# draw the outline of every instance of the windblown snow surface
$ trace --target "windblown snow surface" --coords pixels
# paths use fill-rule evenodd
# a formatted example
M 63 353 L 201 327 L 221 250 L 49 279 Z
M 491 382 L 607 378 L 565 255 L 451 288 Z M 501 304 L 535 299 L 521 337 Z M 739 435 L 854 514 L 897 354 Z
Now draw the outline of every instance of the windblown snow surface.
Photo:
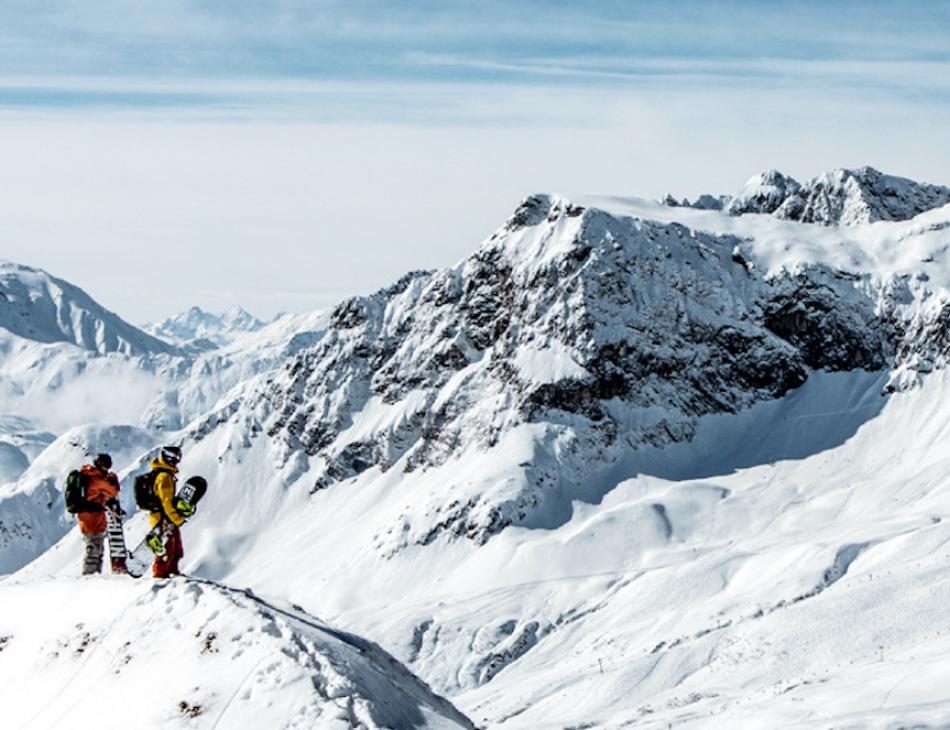
M 117 578 L 79 578 L 0 584 L 0 679 L 5 697 L 4 728 L 225 728 L 472 728 L 465 718 L 375 644 L 329 626 L 296 607 L 277 605 L 253 594 L 194 579 L 152 582 Z
M 326 328 L 276 366 L 237 384 L 174 437 L 184 442 L 183 473 L 208 476 L 212 489 L 184 531 L 188 573 L 297 604 L 330 624 L 377 643 L 480 726 L 505 728 L 686 727 L 735 728 L 950 727 L 950 371 L 950 206 L 936 207 L 943 189 L 902 184 L 888 214 L 804 223 L 769 214 L 674 207 L 637 199 L 533 196 L 470 257 L 448 271 L 414 273 L 375 295 L 345 301 L 327 318 Z M 0 594 L 39 603 L 42 591 L 95 591 L 152 601 L 156 614 L 165 596 L 193 602 L 188 580 L 157 587 L 114 579 L 76 579 L 81 541 L 74 530 L 0 585 Z M 857 182 L 834 173 L 828 186 L 810 184 L 826 210 L 852 209 Z M 153 711 L 186 725 L 177 703 L 221 702 L 224 688 L 189 694 L 179 689 Z M 188 624 L 185 641 L 198 656 L 178 664 L 188 687 L 201 687 L 199 625 Z M 56 643 L 57 632 L 25 619 L 37 642 Z M 235 593 L 200 582 L 209 602 Z M 145 532 L 142 514 L 127 525 L 132 543 Z M 121 467 L 130 472 L 148 455 L 132 450 Z M 72 675 L 55 675 L 54 690 L 68 693 Z M 50 678 L 20 659 L 16 671 Z M 254 727 L 228 714 L 221 726 Z

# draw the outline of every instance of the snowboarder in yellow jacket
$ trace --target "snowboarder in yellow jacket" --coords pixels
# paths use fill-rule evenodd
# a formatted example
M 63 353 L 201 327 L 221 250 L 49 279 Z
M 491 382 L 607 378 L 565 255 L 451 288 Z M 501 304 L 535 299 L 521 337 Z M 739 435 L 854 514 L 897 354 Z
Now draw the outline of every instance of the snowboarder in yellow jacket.
M 161 449 L 160 456 L 152 460 L 150 466 L 156 472 L 153 489 L 161 504 L 162 510 L 150 512 L 150 525 L 152 529 L 165 519 L 171 523 L 167 531 L 164 554 L 156 555 L 153 565 L 153 577 L 164 578 L 179 573 L 179 562 L 183 555 L 183 547 L 179 528 L 189 515 L 183 515 L 176 506 L 175 501 L 178 467 L 182 455 L 181 448 L 177 446 L 166 446 Z

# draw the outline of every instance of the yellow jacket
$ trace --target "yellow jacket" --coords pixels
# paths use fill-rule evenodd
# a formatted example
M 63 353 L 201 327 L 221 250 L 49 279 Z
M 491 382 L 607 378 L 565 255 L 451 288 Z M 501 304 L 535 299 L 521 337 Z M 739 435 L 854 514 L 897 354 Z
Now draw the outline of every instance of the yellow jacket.
M 174 502 L 176 487 L 176 480 L 177 468 L 166 463 L 159 457 L 151 461 L 151 468 L 157 471 L 153 488 L 162 505 L 165 516 L 176 526 L 180 526 L 185 522 L 185 518 L 175 509 Z M 151 527 L 158 525 L 163 516 L 161 512 L 153 511 L 149 517 Z

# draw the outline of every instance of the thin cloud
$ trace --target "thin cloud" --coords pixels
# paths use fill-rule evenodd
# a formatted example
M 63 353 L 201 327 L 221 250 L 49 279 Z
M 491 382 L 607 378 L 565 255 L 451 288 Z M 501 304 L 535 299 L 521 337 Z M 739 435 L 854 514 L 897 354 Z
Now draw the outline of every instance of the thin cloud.
M 735 191 L 752 173 L 773 166 L 802 179 L 834 167 L 870 164 L 895 174 L 946 184 L 950 158 L 945 139 L 950 120 L 949 6 L 936 3 L 826 3 L 764 4 L 757 2 L 585 3 L 515 2 L 164 2 L 12 1 L 0 8 L 0 158 L 0 256 L 41 266 L 83 286 L 110 308 L 137 322 L 160 319 L 194 304 L 218 311 L 238 302 L 262 317 L 280 309 L 325 306 L 343 295 L 386 286 L 409 269 L 448 266 L 468 254 L 531 192 L 690 196 Z M 141 283 L 159 263 L 172 267 L 161 298 L 141 296 Z

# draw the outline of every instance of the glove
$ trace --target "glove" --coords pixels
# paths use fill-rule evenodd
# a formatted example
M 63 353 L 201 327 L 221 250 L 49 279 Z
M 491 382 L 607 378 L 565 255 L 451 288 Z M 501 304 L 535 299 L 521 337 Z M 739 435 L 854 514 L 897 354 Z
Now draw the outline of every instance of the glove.
M 115 498 L 110 498 L 106 503 L 106 507 L 116 515 L 119 517 L 123 517 L 127 514 L 121 507 L 117 499 Z
M 159 556 L 164 555 L 165 551 L 165 547 L 161 535 L 157 534 L 149 534 L 146 538 L 146 543 L 153 553 Z
M 175 508 L 182 516 L 187 518 L 192 516 L 195 512 L 196 508 L 193 504 L 180 500 L 176 500 Z

